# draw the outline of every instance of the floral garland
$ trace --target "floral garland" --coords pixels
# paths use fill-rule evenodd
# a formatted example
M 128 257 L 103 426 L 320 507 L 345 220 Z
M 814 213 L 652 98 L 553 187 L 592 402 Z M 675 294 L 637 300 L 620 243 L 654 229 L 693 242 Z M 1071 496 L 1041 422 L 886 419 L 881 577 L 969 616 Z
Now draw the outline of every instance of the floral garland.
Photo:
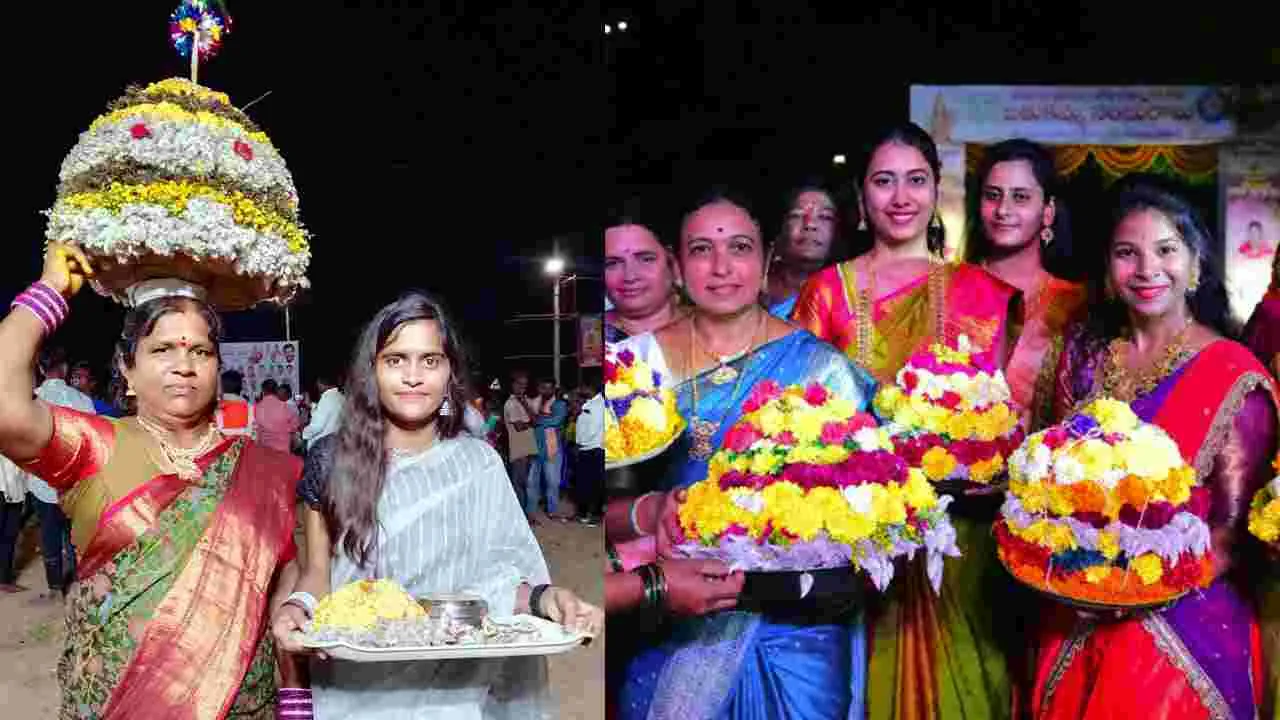
M 769 380 L 755 387 L 744 405 L 742 418 L 727 432 L 721 448 L 710 458 L 708 476 L 690 487 L 678 515 L 689 541 L 676 548 L 686 557 L 720 559 L 747 570 L 788 571 L 854 566 L 866 572 L 879 590 L 887 587 L 895 574 L 895 561 L 926 550 L 928 574 L 936 590 L 940 586 L 943 556 L 959 556 L 954 530 L 945 511 L 951 497 L 939 498 L 920 471 L 910 469 L 894 453 L 890 435 L 869 415 L 857 412 L 852 403 L 829 394 L 821 385 L 783 387 Z
M 94 121 L 62 163 L 58 199 L 48 212 L 47 239 L 75 243 L 89 252 L 127 264 L 148 253 L 163 258 L 221 261 L 208 267 L 216 273 L 233 272 L 262 282 L 263 294 L 256 299 L 285 298 L 308 284 L 305 273 L 310 260 L 309 234 L 299 222 L 297 191 L 283 158 L 264 133 L 240 120 L 244 114 L 230 105 L 228 96 L 175 77 L 141 89 L 133 88 L 103 116 Z M 123 288 L 104 288 L 118 297 Z
M 1194 469 L 1185 463 L 1175 442 L 1158 426 L 1140 421 L 1126 403 L 1100 397 L 1064 423 L 1031 436 L 1009 459 L 1010 487 L 995 527 L 1000 559 L 1019 580 L 1045 592 L 1076 601 L 1115 606 L 1129 606 L 1166 602 L 1213 579 L 1208 520 L 1210 497 L 1207 489 L 1198 485 Z
M 685 424 L 677 409 L 674 394 L 669 388 L 664 388 L 664 376 L 627 348 L 618 353 L 611 347 L 606 354 L 604 372 L 606 384 L 605 396 L 608 407 L 605 419 L 605 438 L 606 464 L 621 465 L 666 447 L 683 431 Z
M 914 354 L 897 375 L 895 383 L 882 387 L 875 397 L 874 406 L 877 413 L 887 421 L 896 451 L 910 466 L 922 469 L 929 480 L 935 482 L 958 481 L 981 485 L 990 484 L 1004 475 L 1006 458 L 1024 440 L 1024 432 L 1006 380 L 987 353 L 974 352 L 966 336 L 962 335 L 955 344 L 933 344 L 928 351 Z
M 1248 527 L 1251 533 L 1266 543 L 1273 544 L 1280 542 L 1280 453 L 1278 453 L 1272 465 L 1277 474 L 1271 481 L 1257 492 L 1252 501 L 1248 521 Z

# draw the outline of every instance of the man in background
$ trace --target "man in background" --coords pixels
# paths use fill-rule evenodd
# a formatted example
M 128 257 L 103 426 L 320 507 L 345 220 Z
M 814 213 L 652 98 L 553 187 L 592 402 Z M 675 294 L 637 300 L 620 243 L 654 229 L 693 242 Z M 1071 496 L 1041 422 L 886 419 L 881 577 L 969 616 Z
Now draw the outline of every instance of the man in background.
M 40 478 L 27 474 L 28 496 L 41 524 L 41 547 L 45 565 L 48 592 L 40 596 L 39 601 L 60 603 L 75 572 L 75 551 L 71 543 L 69 522 L 59 506 L 57 492 Z M 41 354 L 40 367 L 44 379 L 36 391 L 37 397 L 52 405 L 57 405 L 95 415 L 94 403 L 91 398 L 68 384 L 69 365 L 65 350 L 53 345 Z
M 568 403 L 558 395 L 558 389 L 553 379 L 543 378 L 538 385 L 538 394 L 531 405 L 527 398 L 519 398 L 527 413 L 533 418 L 534 436 L 538 454 L 528 478 L 526 504 L 526 513 L 532 515 L 538 508 L 540 494 L 545 498 L 545 511 L 548 517 L 554 519 L 568 519 L 558 515 L 557 510 L 563 473 L 564 452 L 562 432 L 568 417 Z
M 307 424 L 302 430 L 302 438 L 308 448 L 320 438 L 335 433 L 338 429 L 345 400 L 334 377 L 329 375 L 319 375 L 316 384 L 319 395 L 319 399 L 311 413 Z
M 528 393 L 528 375 L 523 371 L 518 371 L 512 374 L 511 394 L 503 407 L 503 418 L 507 433 L 510 478 L 515 492 L 526 512 L 530 524 L 535 524 L 534 516 L 528 509 L 526 502 L 526 484 L 529 478 L 531 465 L 536 456 L 537 448 L 532 427 L 532 418 L 521 399 Z
M 97 375 L 93 372 L 91 364 L 86 361 L 78 361 L 71 366 L 69 384 L 89 397 L 94 403 L 96 414 L 114 418 L 122 416 L 119 410 L 110 402 L 102 398 L 98 392 L 99 385 Z
M 255 431 L 254 405 L 243 396 L 243 376 L 237 370 L 226 370 L 221 377 L 223 394 L 215 414 L 216 423 L 219 431 L 226 436 L 245 436 L 254 437 Z
M 301 423 L 298 415 L 281 396 L 275 379 L 263 380 L 261 387 L 261 397 L 254 410 L 258 442 L 267 447 L 287 453 L 291 452 L 292 435 L 301 429 Z
M 591 379 L 584 379 L 578 394 L 583 400 L 576 423 L 575 442 L 578 447 L 574 485 L 578 521 L 589 526 L 597 526 L 604 514 L 604 497 L 603 478 L 605 460 L 603 446 L 604 422 L 604 399 L 598 383 Z
M 23 512 L 27 488 L 26 475 L 16 464 L 0 454 L 0 595 L 22 592 L 28 589 L 17 584 L 17 572 L 14 564 L 17 546 L 24 519 Z

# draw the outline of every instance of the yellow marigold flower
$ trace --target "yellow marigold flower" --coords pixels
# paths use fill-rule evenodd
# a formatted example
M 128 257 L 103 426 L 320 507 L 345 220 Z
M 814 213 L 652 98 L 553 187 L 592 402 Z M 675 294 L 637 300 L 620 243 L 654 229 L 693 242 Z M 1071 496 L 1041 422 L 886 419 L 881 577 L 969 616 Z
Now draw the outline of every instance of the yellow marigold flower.
M 822 413 L 806 412 L 791 415 L 790 424 L 793 433 L 799 443 L 806 444 L 817 443 L 821 436 L 823 426 L 827 420 Z
M 1093 566 L 1085 569 L 1085 578 L 1087 582 L 1094 584 L 1102 583 L 1110 574 L 1112 568 L 1109 566 Z
M 903 488 L 903 496 L 907 504 L 917 510 L 927 510 L 937 505 L 937 495 L 921 470 L 913 468 L 909 470 L 908 479 Z
M 1108 561 L 1113 560 L 1119 555 L 1120 549 L 1118 539 L 1114 533 L 1109 531 L 1100 531 L 1098 538 L 1098 549 Z
M 1139 576 L 1143 584 L 1150 585 L 1154 584 L 1160 580 L 1163 574 L 1163 569 L 1161 559 L 1156 555 L 1149 552 L 1138 557 L 1130 564 L 1130 568 Z
M 934 447 L 927 451 L 922 458 L 922 468 L 929 479 L 936 482 L 943 480 L 950 476 L 957 466 L 957 461 L 947 450 L 941 447 Z
M 989 459 L 975 462 L 970 467 L 970 473 L 969 477 L 970 481 L 980 483 L 988 483 L 1004 468 L 1004 459 L 998 452 Z
M 751 461 L 750 468 L 750 473 L 758 475 L 769 475 L 776 471 L 782 462 L 783 458 L 776 453 L 770 452 L 760 452 L 754 454 Z
M 834 511 L 826 517 L 826 527 L 828 532 L 834 540 L 851 545 L 872 535 L 876 528 L 875 520 L 869 516 L 849 511 L 847 503 L 842 511 Z
M 1075 447 L 1073 454 L 1085 469 L 1086 478 L 1099 478 L 1107 471 L 1112 469 L 1116 464 L 1116 459 L 1110 445 L 1098 439 L 1087 439 Z
M 1086 408 L 1085 412 L 1094 417 L 1105 432 L 1112 433 L 1126 433 L 1130 432 L 1138 427 L 1139 420 L 1127 403 L 1107 398 L 1099 398 L 1093 402 Z
M 873 401 L 874 409 L 881 417 L 888 418 L 892 418 L 905 397 L 901 389 L 891 383 L 882 387 L 876 395 Z
M 757 422 L 762 432 L 766 435 L 771 436 L 775 436 L 782 433 L 786 428 L 786 418 L 776 405 L 770 404 L 762 408 L 757 413 Z
M 1180 505 L 1190 500 L 1192 486 L 1184 482 L 1183 474 L 1173 471 L 1157 484 L 1158 495 L 1162 495 L 1169 502 L 1175 505 Z
M 1068 487 L 1055 484 L 1048 488 L 1049 496 L 1049 508 L 1052 514 L 1061 517 L 1066 517 L 1072 515 L 1075 510 L 1072 500 L 1072 494 Z
M 906 508 L 902 497 L 890 486 L 874 485 L 872 499 L 872 515 L 876 522 L 883 524 L 894 524 L 906 522 Z
M 829 465 L 838 464 L 845 461 L 850 455 L 850 451 L 842 446 L 826 446 L 819 449 L 819 463 Z
M 1031 483 L 1011 483 L 1010 489 L 1021 501 L 1024 508 L 1031 513 L 1044 513 L 1049 506 L 1050 500 L 1049 488 L 1044 483 L 1033 482 Z
M 829 397 L 824 407 L 830 420 L 843 420 L 854 416 L 859 412 L 859 408 L 846 398 L 838 397 Z

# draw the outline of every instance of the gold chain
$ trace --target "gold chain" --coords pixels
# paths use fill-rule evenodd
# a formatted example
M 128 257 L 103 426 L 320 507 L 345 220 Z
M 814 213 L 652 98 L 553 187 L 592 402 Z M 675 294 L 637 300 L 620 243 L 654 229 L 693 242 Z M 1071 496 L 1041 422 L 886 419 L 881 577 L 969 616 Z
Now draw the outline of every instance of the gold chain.
M 186 480 L 195 480 L 203 474 L 196 460 L 211 451 L 216 445 L 220 437 L 214 425 L 210 423 L 206 432 L 195 446 L 188 448 L 177 447 L 169 440 L 170 432 L 142 416 L 137 417 L 139 425 L 151 435 L 159 447 L 162 457 L 153 459 L 162 472 L 174 474 Z
M 865 271 L 868 277 L 868 288 L 858 287 L 856 327 L 857 361 L 860 366 L 867 369 L 871 369 L 873 338 L 873 316 L 876 293 L 875 269 L 871 257 L 867 256 Z M 930 256 L 927 283 L 928 302 L 933 315 L 933 326 L 931 336 L 933 342 L 946 342 L 945 305 L 945 276 L 943 270 L 943 262 Z
M 693 445 L 690 450 L 690 456 L 697 460 L 707 460 L 714 451 L 711 440 L 733 408 L 732 403 L 750 366 L 760 332 L 765 328 L 768 315 L 762 309 L 758 309 L 760 320 L 757 330 L 745 352 L 745 359 L 742 371 L 737 372 L 737 377 L 729 396 L 730 402 L 726 404 L 726 409 L 718 421 L 713 422 L 700 418 L 698 412 L 698 378 L 695 372 L 694 354 L 695 334 L 693 326 L 694 318 L 690 316 L 690 349 L 686 371 L 691 385 L 691 396 L 692 400 L 690 430 L 693 436 Z
M 1161 361 L 1153 364 L 1135 375 L 1127 366 L 1133 342 L 1125 338 L 1116 338 L 1109 344 L 1103 370 L 1103 393 L 1110 397 L 1127 402 L 1133 402 L 1137 397 L 1149 394 L 1170 374 L 1174 371 L 1189 354 L 1188 341 L 1194 325 L 1194 319 L 1189 317 L 1181 330 L 1164 348 Z

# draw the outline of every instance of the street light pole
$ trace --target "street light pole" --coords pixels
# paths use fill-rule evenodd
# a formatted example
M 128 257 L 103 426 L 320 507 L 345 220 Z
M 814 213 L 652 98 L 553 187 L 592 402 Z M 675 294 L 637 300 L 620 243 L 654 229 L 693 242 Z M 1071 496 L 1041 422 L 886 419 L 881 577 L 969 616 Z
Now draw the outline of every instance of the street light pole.
M 554 378 L 557 388 L 561 387 L 561 348 L 560 325 L 560 295 L 561 279 L 558 273 L 554 278 L 553 305 L 553 366 Z

